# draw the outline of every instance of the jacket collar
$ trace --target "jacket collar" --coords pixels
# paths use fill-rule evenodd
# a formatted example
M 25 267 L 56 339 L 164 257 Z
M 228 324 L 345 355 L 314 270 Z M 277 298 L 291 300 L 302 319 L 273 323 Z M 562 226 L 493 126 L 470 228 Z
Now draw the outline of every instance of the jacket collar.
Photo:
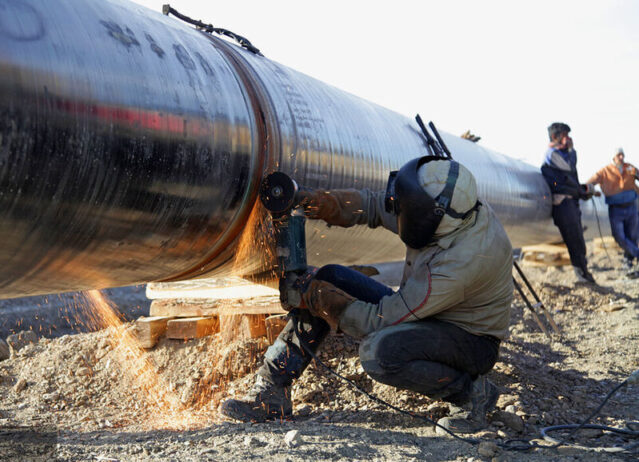
M 625 174 L 628 168 L 629 164 L 624 162 L 622 167 L 622 171 L 621 173 L 617 165 L 613 162 L 614 163 L 609 164 L 610 170 L 614 172 L 617 176 L 622 177 L 624 173 Z

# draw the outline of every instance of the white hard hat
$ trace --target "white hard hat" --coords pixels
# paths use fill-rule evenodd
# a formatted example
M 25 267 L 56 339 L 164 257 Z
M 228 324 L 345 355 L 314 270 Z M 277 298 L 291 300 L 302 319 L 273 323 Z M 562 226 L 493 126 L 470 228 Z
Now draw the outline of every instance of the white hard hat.
M 459 173 L 455 186 L 450 206 L 453 210 L 459 213 L 464 213 L 473 208 L 477 201 L 477 186 L 475 178 L 467 168 L 459 163 Z M 423 188 L 431 197 L 436 198 L 443 190 L 447 180 L 450 167 L 450 162 L 446 160 L 426 162 L 418 170 L 418 178 Z M 441 237 L 452 232 L 458 228 L 464 221 L 460 218 L 454 218 L 446 213 L 436 230 L 435 237 Z

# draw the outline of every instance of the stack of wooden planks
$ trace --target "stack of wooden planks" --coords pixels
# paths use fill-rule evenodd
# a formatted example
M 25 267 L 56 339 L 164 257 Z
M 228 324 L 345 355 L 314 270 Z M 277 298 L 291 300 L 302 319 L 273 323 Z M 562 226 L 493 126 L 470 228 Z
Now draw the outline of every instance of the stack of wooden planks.
M 616 251 L 614 252 L 622 251 L 621 247 L 617 244 L 616 240 L 611 236 L 603 236 L 605 237 L 600 237 L 593 239 L 593 243 L 596 251 Z
M 567 248 L 564 244 L 554 245 L 556 244 L 539 244 L 541 245 L 527 246 L 521 248 L 523 262 L 528 265 L 537 266 L 556 266 L 569 265 L 571 264 Z
M 240 338 L 253 338 L 266 336 L 271 344 L 287 323 L 286 312 L 281 308 L 278 289 L 252 283 L 240 278 L 217 278 L 165 283 L 151 283 L 147 285 L 146 294 L 152 301 L 148 317 L 140 318 L 136 323 L 136 330 L 140 344 L 145 348 L 153 348 L 162 337 L 183 340 L 202 337 L 219 333 L 224 341 Z M 353 267 L 358 271 L 370 276 L 382 283 L 397 289 L 399 285 L 403 269 L 403 262 L 389 262 L 370 267 Z
M 179 281 L 172 283 L 152 283 L 147 286 L 147 297 L 152 299 L 149 316 L 138 319 L 135 324 L 135 331 L 140 345 L 144 348 L 153 348 L 163 336 L 170 339 L 185 340 L 199 338 L 219 333 L 225 341 L 241 338 L 255 338 L 266 336 L 272 343 L 286 323 L 286 313 L 281 307 L 277 290 L 250 283 L 240 279 Z

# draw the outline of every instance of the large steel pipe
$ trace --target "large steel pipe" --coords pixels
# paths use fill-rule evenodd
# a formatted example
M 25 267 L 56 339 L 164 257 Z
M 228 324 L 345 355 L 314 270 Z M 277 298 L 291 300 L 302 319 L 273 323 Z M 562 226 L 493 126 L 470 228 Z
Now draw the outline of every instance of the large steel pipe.
M 426 151 L 416 124 L 410 119 L 346 93 L 145 8 L 120 0 L 0 0 L 0 261 L 0 298 L 125 285 L 156 280 L 186 279 L 227 272 L 256 199 L 257 186 L 264 173 L 276 168 L 291 174 L 300 185 L 327 188 L 355 187 L 383 189 L 389 171 Z M 558 239 L 551 221 L 549 191 L 537 168 L 444 133 L 443 137 L 456 158 L 470 168 L 477 177 L 483 199 L 493 206 L 516 246 Z M 403 258 L 403 247 L 399 239 L 382 230 L 329 228 L 314 222 L 307 229 L 310 263 L 370 263 Z M 271 264 L 260 245 L 249 246 L 242 253 L 242 271 L 250 271 Z

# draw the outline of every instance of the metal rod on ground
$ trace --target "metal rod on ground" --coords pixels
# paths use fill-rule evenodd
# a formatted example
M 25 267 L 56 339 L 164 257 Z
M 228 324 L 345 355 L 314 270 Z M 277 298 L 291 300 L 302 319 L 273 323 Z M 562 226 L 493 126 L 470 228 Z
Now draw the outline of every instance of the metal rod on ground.
M 592 201 L 593 207 L 595 211 L 595 214 L 598 230 L 602 245 L 609 263 L 614 269 L 614 265 L 610 256 L 608 252 L 607 247 L 605 243 L 601 229 L 601 225 L 600 222 L 599 217 L 597 213 L 596 201 L 594 200 L 594 196 L 589 199 Z
M 539 317 L 535 311 L 533 306 L 527 297 L 524 293 L 519 283 L 515 279 L 513 275 L 513 282 L 517 290 L 521 296 L 532 315 L 534 320 L 549 339 L 552 338 L 550 334 L 546 328 L 541 321 Z
M 549 311 L 545 306 L 536 292 L 533 288 L 529 281 L 516 261 L 513 261 L 513 265 L 524 282 L 530 292 L 533 296 L 536 301 L 537 302 L 535 306 L 539 306 L 543 310 L 544 314 L 554 331 L 559 335 L 561 335 L 561 332 L 558 326 L 555 322 L 552 316 Z

